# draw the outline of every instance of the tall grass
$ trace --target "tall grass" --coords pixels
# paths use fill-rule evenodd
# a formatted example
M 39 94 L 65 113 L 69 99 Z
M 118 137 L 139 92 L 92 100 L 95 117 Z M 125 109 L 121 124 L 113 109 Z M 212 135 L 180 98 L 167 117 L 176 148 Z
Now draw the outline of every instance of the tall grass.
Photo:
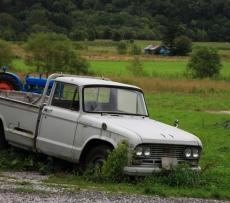
M 115 77 L 110 77 L 111 79 L 125 83 L 127 83 L 139 86 L 147 92 L 170 92 L 191 93 L 202 93 L 207 94 L 212 93 L 225 92 L 230 93 L 230 82 L 207 79 L 200 80 L 198 79 L 164 79 L 160 78 L 142 77 L 119 77 L 113 76 Z

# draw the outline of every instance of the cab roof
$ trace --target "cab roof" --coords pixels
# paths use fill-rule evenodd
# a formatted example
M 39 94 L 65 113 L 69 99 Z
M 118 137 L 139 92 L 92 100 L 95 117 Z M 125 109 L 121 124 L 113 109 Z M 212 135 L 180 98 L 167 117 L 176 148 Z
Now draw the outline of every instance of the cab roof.
M 139 87 L 127 84 L 115 82 L 107 79 L 99 78 L 90 77 L 80 76 L 62 76 L 64 77 L 60 77 L 56 78 L 56 81 L 68 83 L 73 84 L 80 86 L 98 85 L 112 86 L 125 87 L 139 89 L 140 91 L 140 88 Z

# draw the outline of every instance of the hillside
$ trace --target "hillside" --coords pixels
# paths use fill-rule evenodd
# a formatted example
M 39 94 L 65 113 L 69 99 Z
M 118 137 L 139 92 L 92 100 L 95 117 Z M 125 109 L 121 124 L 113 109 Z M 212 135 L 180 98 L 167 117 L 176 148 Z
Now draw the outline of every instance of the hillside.
M 9 40 L 25 40 L 31 33 L 51 31 L 67 34 L 71 38 L 75 40 L 82 40 L 87 39 L 92 40 L 96 38 L 101 39 L 121 38 L 126 39 L 161 39 L 162 35 L 171 24 L 177 24 L 182 32 L 194 40 L 199 41 L 230 41 L 230 0 L 166 0 L 168 1 L 155 0 L 64 0 L 0 0 L 0 37 Z

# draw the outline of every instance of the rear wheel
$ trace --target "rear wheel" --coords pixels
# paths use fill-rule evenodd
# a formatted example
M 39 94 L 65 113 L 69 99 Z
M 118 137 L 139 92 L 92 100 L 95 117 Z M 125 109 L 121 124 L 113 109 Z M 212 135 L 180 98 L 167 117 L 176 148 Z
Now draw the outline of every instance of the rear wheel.
M 6 78 L 6 73 L 1 73 L 0 76 L 0 89 L 7 90 L 14 90 L 19 91 L 21 89 L 20 86 L 15 78 L 9 75 L 8 74 Z
M 84 169 L 91 168 L 89 167 L 94 168 L 99 167 L 101 168 L 104 162 L 107 158 L 109 154 L 112 150 L 113 149 L 109 146 L 105 145 L 100 145 L 96 147 L 89 151 L 90 152 L 86 155 L 84 163 Z
M 4 81 L 0 81 L 0 89 L 5 90 L 14 90 L 13 86 L 9 83 Z

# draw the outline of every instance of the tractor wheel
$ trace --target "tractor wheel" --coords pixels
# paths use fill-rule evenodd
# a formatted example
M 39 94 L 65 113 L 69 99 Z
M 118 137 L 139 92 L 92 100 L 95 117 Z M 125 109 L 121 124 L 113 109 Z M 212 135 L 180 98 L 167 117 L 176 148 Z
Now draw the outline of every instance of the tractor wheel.
M 0 74 L 0 89 L 5 90 L 14 90 L 19 91 L 20 89 L 20 87 L 18 83 L 15 78 L 11 77 L 4 77 L 4 73 L 2 74 Z

